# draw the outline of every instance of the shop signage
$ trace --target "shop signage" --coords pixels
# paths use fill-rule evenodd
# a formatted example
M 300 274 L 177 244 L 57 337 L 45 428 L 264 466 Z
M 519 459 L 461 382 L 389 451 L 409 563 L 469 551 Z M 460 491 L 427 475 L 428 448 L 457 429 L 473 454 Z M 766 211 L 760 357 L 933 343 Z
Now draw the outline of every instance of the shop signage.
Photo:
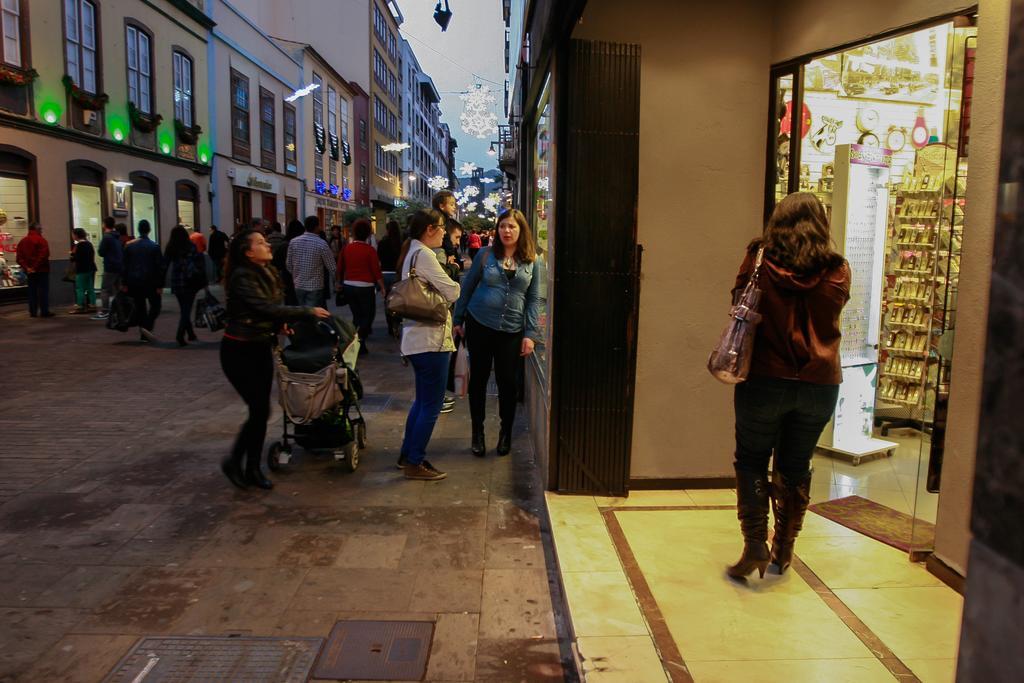
M 236 168 L 232 178 L 233 185 L 244 187 L 264 192 L 276 194 L 278 190 L 278 180 L 276 177 L 268 176 L 252 171 L 244 170 Z
M 350 147 L 348 142 L 342 142 L 342 148 L 343 164 L 346 166 L 350 166 L 352 162 Z
M 334 133 L 329 133 L 330 151 L 330 155 L 333 160 L 339 160 L 340 157 L 339 142 L 338 136 Z
M 850 163 L 854 164 L 883 167 L 888 168 L 892 166 L 892 151 L 887 149 L 871 146 L 852 144 L 850 147 Z
M 343 210 L 347 208 L 345 204 L 339 200 L 328 197 L 317 195 L 315 201 L 315 206 L 325 208 L 336 210 Z
M 323 154 L 326 148 L 326 143 L 325 130 L 322 124 L 314 123 L 314 139 L 316 151 L 317 154 Z

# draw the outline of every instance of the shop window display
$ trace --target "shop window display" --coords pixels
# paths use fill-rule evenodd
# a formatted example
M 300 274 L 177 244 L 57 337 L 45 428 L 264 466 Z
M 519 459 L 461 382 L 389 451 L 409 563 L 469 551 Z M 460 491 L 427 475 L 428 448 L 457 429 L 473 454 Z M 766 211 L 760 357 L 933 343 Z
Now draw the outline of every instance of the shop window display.
M 26 235 L 29 221 L 28 182 L 22 178 L 0 177 L 0 288 L 23 287 L 27 284 L 26 276 L 16 261 L 16 251 L 18 242 Z
M 102 212 L 101 187 L 89 185 L 71 184 L 71 190 L 73 227 L 85 229 L 89 240 L 97 249 L 102 237 Z M 101 287 L 102 279 L 102 259 L 97 258 L 96 287 Z M 51 258 L 65 258 L 60 252 L 51 241 Z
M 773 73 L 774 173 L 770 174 L 766 197 L 771 204 L 792 190 L 815 193 L 831 212 L 833 226 L 846 222 L 854 203 L 867 215 L 870 202 L 876 202 L 878 259 L 875 266 L 857 262 L 858 251 L 837 236 L 837 245 L 851 262 L 855 273 L 876 272 L 862 284 L 869 291 L 855 292 L 844 314 L 844 367 L 850 352 L 845 337 L 856 337 L 860 311 L 878 318 L 877 328 L 870 331 L 878 348 L 861 402 L 870 419 L 854 426 L 866 440 L 889 439 L 898 444 L 897 455 L 913 461 L 902 471 L 905 497 L 914 516 L 933 523 L 941 464 L 945 402 L 948 396 L 960 248 L 963 239 L 970 100 L 976 30 L 967 17 L 832 54 Z M 873 150 L 887 161 L 888 176 L 878 193 L 865 192 L 849 183 L 849 163 L 838 173 L 851 150 Z M 834 437 L 841 438 L 840 414 L 849 417 L 851 406 L 839 402 Z
M 541 341 L 535 346 L 534 357 L 540 371 L 541 380 L 546 388 L 548 371 L 548 351 L 550 338 L 549 321 L 549 302 L 552 288 L 553 268 L 553 203 L 554 191 L 552 178 L 554 174 L 553 121 L 550 81 L 545 87 L 538 109 L 540 113 L 537 122 L 533 164 L 533 212 L 532 221 L 537 250 L 537 263 L 540 280 L 540 304 L 538 319 Z

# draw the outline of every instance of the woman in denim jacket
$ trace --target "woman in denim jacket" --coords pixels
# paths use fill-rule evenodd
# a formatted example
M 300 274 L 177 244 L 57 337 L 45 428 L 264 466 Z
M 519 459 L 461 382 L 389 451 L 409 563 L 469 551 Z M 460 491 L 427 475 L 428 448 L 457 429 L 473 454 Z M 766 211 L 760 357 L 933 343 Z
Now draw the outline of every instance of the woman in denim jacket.
M 501 424 L 496 451 L 500 457 L 510 452 L 511 431 L 515 416 L 517 396 L 517 371 L 519 358 L 530 355 L 539 339 L 538 319 L 540 275 L 536 263 L 536 253 L 531 230 L 522 212 L 512 209 L 502 213 L 498 220 L 497 237 L 492 246 L 480 251 L 463 283 L 463 288 L 454 315 L 455 333 L 466 337 L 470 359 L 469 395 L 472 424 L 472 453 L 481 458 L 486 452 L 484 430 L 486 390 L 493 361 L 499 394 L 499 412 Z

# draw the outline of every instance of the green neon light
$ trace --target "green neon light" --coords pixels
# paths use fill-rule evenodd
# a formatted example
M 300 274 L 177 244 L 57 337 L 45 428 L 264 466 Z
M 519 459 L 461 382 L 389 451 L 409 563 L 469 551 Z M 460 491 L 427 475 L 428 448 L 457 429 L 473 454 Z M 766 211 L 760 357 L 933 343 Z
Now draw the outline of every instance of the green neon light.
M 53 124 L 58 123 L 61 117 L 63 108 L 59 103 L 51 101 L 44 101 L 39 108 L 40 116 L 46 123 Z
M 129 123 L 126 117 L 116 114 L 112 114 L 108 112 L 107 121 L 107 127 L 110 132 L 112 138 L 117 142 L 121 142 L 127 139 L 129 131 Z
M 165 154 L 171 154 L 174 149 L 174 135 L 172 131 L 166 128 L 162 128 L 158 135 L 158 139 L 160 150 Z
M 197 149 L 198 158 L 201 163 L 206 164 L 210 163 L 212 156 L 212 151 L 208 143 L 201 143 Z

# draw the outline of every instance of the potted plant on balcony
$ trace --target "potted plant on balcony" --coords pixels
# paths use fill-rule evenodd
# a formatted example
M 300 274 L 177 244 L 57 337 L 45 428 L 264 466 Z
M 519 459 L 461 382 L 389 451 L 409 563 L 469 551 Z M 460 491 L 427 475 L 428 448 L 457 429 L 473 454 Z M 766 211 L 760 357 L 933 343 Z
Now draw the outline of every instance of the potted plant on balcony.
M 76 85 L 73 80 L 69 75 L 63 75 L 62 82 L 66 91 L 74 103 L 84 110 L 102 111 L 109 100 L 109 95 L 102 93 L 93 94 L 87 92 Z
M 148 114 L 143 112 L 133 103 L 129 101 L 128 106 L 129 118 L 133 127 L 141 133 L 153 133 L 163 120 L 162 114 Z
M 17 86 L 26 86 L 32 83 L 38 77 L 38 73 L 34 68 L 22 69 L 4 64 L 0 64 L 0 85 Z
M 175 118 L 174 122 L 177 139 L 184 144 L 191 145 L 195 145 L 202 133 L 202 128 L 197 124 L 190 126 L 187 125 L 179 119 Z

